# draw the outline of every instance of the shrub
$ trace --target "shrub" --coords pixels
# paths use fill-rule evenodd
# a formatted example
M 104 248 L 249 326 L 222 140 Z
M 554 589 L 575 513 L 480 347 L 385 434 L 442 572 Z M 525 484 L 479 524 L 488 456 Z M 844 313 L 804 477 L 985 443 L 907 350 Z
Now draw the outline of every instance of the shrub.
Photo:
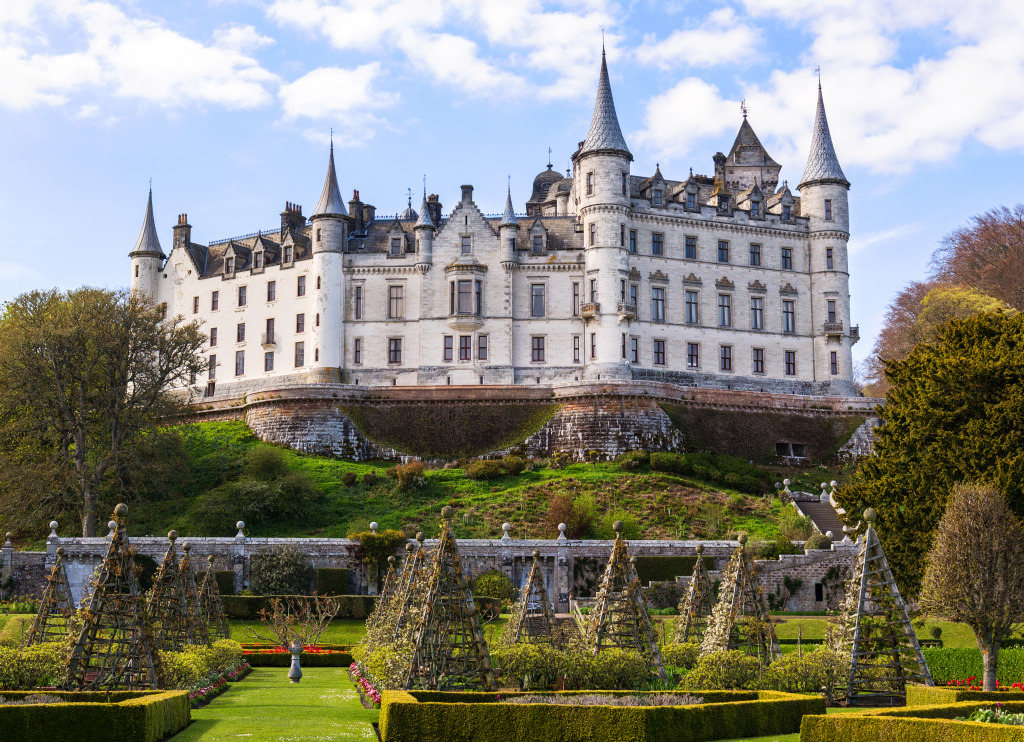
M 313 575 L 313 568 L 304 555 L 295 548 L 281 545 L 263 549 L 253 554 L 250 560 L 250 568 L 249 581 L 252 592 L 257 595 L 300 595 L 309 593 Z
M 526 470 L 527 462 L 522 458 L 518 456 L 505 456 L 501 462 L 501 466 L 508 475 L 517 476 L 524 472 Z
M 820 533 L 815 533 L 808 538 L 805 544 L 805 549 L 810 550 L 815 550 L 830 549 L 832 545 L 832 540 Z
M 217 584 L 218 590 L 222 596 L 234 594 L 234 582 L 235 574 L 233 570 L 215 570 L 214 574 Z
M 51 686 L 62 682 L 67 654 L 66 648 L 62 642 L 49 642 L 22 650 L 16 647 L 0 646 L 0 688 L 29 690 L 37 686 Z
M 346 471 L 342 476 L 342 482 L 344 486 L 348 487 L 352 487 L 356 482 L 358 477 L 356 473 L 351 471 Z
M 802 657 L 795 653 L 785 654 L 763 669 L 761 687 L 765 689 L 797 693 L 817 693 L 823 690 L 827 698 L 834 698 L 837 685 L 845 683 L 850 664 L 840 654 L 825 647 L 820 647 L 813 651 L 803 653 Z
M 501 465 L 498 461 L 482 460 L 477 460 L 469 464 L 465 469 L 465 477 L 475 480 L 487 480 L 494 479 L 502 475 L 502 470 Z
M 718 690 L 728 690 L 753 689 L 757 686 L 761 668 L 757 658 L 740 651 L 714 652 L 701 657 L 694 668 L 681 679 L 680 686 L 689 689 Z
M 377 476 L 375 471 L 370 471 L 363 474 L 362 479 L 363 484 L 367 486 L 372 486 L 376 484 Z
M 425 469 L 424 464 L 420 461 L 411 461 L 407 463 L 398 465 L 387 470 L 387 476 L 396 479 L 397 483 L 397 489 L 400 491 L 406 491 L 420 489 L 425 485 L 426 481 L 424 473 Z
M 368 531 L 349 534 L 349 538 L 360 543 L 364 557 L 378 565 L 388 557 L 394 555 L 399 548 L 405 545 L 407 540 L 403 532 L 393 529 L 383 529 L 376 532 Z
M 626 471 L 632 471 L 650 463 L 652 455 L 645 451 L 637 450 L 633 450 L 619 456 L 615 460 L 617 465 L 622 469 Z M 656 455 L 665 455 L 663 454 L 653 454 Z
M 931 637 L 936 641 L 940 640 L 943 632 L 942 628 L 936 625 L 930 628 L 929 632 Z
M 349 570 L 344 568 L 317 568 L 315 575 L 315 585 L 314 590 L 317 595 L 343 595 L 348 592 L 349 576 Z
M 222 639 L 213 643 L 209 649 L 211 656 L 209 664 L 212 671 L 220 671 L 238 664 L 243 658 L 243 649 L 239 642 L 228 639 Z
M 653 583 L 643 591 L 647 604 L 654 610 L 665 609 L 675 609 L 687 591 L 680 585 L 674 581 L 658 581 Z M 648 583 L 648 577 L 640 575 L 641 585 Z
M 781 538 L 787 541 L 798 540 L 804 540 L 810 537 L 813 532 L 813 524 L 810 518 L 800 515 L 795 508 L 786 507 L 778 516 L 779 525 Z
M 587 538 L 593 535 L 596 518 L 596 503 L 592 495 L 586 494 L 573 498 L 569 493 L 557 493 L 549 496 L 546 523 L 548 530 L 552 535 L 557 534 L 557 527 L 561 522 L 566 524 L 566 537 L 570 539 L 580 539 Z
M 165 686 L 170 689 L 185 689 L 197 683 L 210 673 L 208 653 L 211 651 L 205 647 L 193 645 L 180 652 L 164 651 L 159 652 L 163 673 Z
M 262 444 L 250 450 L 245 457 L 244 473 L 247 478 L 264 482 L 270 482 L 283 477 L 288 474 L 289 470 L 284 453 L 281 449 L 267 444 Z
M 508 602 L 514 600 L 517 594 L 516 587 L 510 578 L 498 570 L 492 569 L 477 575 L 472 581 L 472 592 L 474 596 L 487 596 Z
M 688 460 L 686 456 L 678 453 L 658 452 L 650 454 L 649 459 L 651 470 L 683 475 L 693 474 L 694 470 L 692 465 Z
M 685 643 L 671 643 L 663 645 L 660 649 L 661 657 L 664 665 L 689 670 L 693 668 L 697 663 L 700 653 L 700 646 L 695 642 L 689 642 Z
M 642 585 L 651 581 L 658 582 L 662 581 L 673 582 L 677 576 L 691 576 L 697 559 L 697 556 L 637 556 L 635 560 L 636 570 Z M 714 570 L 714 557 L 703 556 L 702 558 L 706 569 Z M 671 605 L 678 605 L 677 601 Z
M 596 655 L 581 649 L 558 650 L 546 644 L 521 643 L 492 650 L 492 658 L 498 667 L 503 682 L 516 685 L 523 690 L 548 690 L 564 685 L 566 689 L 589 690 L 634 690 L 646 683 L 650 675 L 645 658 L 635 651 L 618 649 L 606 649 Z
M 616 534 L 613 528 L 614 521 L 622 521 L 624 527 L 622 533 L 623 538 L 629 540 L 635 540 L 641 538 L 641 530 L 638 520 L 632 515 L 624 510 L 618 509 L 606 514 L 599 522 L 596 529 L 596 534 L 597 538 L 610 540 L 615 538 Z
M 935 684 L 944 684 L 951 680 L 960 680 L 972 677 L 979 678 L 983 677 L 983 664 L 979 649 L 922 648 L 922 650 Z M 1008 686 L 1024 679 L 1024 649 L 1002 649 L 998 656 L 997 679 L 1000 684 Z

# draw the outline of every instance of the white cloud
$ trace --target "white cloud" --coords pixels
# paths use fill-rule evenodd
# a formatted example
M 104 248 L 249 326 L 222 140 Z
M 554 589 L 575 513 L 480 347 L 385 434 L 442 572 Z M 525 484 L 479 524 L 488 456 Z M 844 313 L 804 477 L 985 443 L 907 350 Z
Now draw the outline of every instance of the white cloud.
M 242 52 L 249 51 L 265 46 L 274 45 L 275 39 L 261 34 L 252 25 L 230 25 L 214 31 L 213 37 L 217 46 Z
M 761 35 L 757 29 L 739 20 L 732 8 L 725 7 L 712 12 L 700 26 L 691 29 L 677 30 L 661 41 L 653 34 L 646 35 L 642 45 L 636 49 L 635 57 L 642 64 L 659 67 L 664 70 L 677 69 L 682 65 L 697 67 L 709 67 L 735 63 L 751 58 L 760 43 Z
M 860 236 L 852 235 L 848 247 L 849 254 L 853 255 L 865 252 L 872 247 L 896 241 L 902 241 L 909 237 L 920 233 L 923 229 L 923 225 L 918 222 L 913 222 Z
M 666 92 L 651 99 L 646 108 L 646 128 L 633 136 L 637 143 L 656 151 L 665 158 L 678 158 L 691 153 L 696 143 L 706 137 L 719 135 L 738 117 L 739 103 L 723 99 L 718 88 L 694 76 L 683 80 Z

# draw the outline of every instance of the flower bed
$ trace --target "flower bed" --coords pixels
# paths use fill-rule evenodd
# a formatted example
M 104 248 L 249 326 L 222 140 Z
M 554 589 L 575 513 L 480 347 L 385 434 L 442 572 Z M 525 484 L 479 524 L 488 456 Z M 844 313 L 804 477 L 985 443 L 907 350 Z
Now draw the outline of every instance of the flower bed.
M 946 685 L 949 680 L 979 678 L 983 677 L 983 664 L 980 651 L 976 649 L 935 649 L 925 648 L 923 653 L 934 681 L 937 685 Z M 1001 649 L 998 660 L 997 678 L 1001 684 L 1009 686 L 1015 683 L 1024 681 L 1024 649 Z
M 369 679 L 362 675 L 356 663 L 352 661 L 348 670 L 350 679 L 352 680 L 360 694 L 361 701 L 364 707 L 368 709 L 373 709 L 380 708 L 381 699 L 381 695 L 379 691 Z
M 919 706 L 910 706 L 900 709 L 867 710 L 859 713 L 805 716 L 801 725 L 800 742 L 833 742 L 838 739 L 847 742 L 868 742 L 882 739 L 906 742 L 1024 742 L 1024 729 L 1008 725 L 956 720 L 968 717 L 978 711 L 979 705 L 976 700 L 961 703 Z M 1010 701 L 1001 704 L 1003 713 L 1012 714 L 1024 712 L 1024 702 Z
M 206 705 L 215 698 L 228 689 L 230 683 L 240 681 L 252 671 L 252 667 L 244 661 L 216 676 L 209 677 L 189 689 L 189 698 L 193 709 L 199 708 Z
M 354 661 L 351 652 L 326 648 L 322 646 L 308 646 L 303 648 L 299 663 L 304 667 L 347 667 Z M 279 646 L 274 646 L 252 650 L 244 650 L 243 657 L 253 667 L 288 667 L 291 663 L 291 653 Z

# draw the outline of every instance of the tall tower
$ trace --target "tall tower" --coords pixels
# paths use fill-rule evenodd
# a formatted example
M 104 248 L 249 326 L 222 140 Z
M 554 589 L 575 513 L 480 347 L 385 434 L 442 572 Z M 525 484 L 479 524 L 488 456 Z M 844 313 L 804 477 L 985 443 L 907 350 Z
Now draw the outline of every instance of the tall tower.
M 516 263 L 517 257 L 517 241 L 520 227 L 514 213 L 509 186 L 504 213 L 499 225 L 499 236 L 501 248 L 501 261 L 503 265 Z
M 347 238 L 348 215 L 338 187 L 332 141 L 326 178 L 321 196 L 311 216 L 314 284 L 314 307 L 315 317 L 312 336 L 314 347 L 311 382 L 339 382 L 344 350 L 343 318 L 345 301 L 345 289 L 343 277 L 343 253 Z
M 417 254 L 417 265 L 424 274 L 432 264 L 432 251 L 433 239 L 436 227 L 432 220 L 424 185 L 423 198 L 417 220 L 413 228 L 418 245 Z
M 128 254 L 132 262 L 131 293 L 148 297 L 152 301 L 156 300 L 157 284 L 163 263 L 166 257 L 162 251 L 155 225 L 153 210 L 152 189 L 150 188 L 146 212 L 142 229 L 133 250 Z
M 621 330 L 618 309 L 620 281 L 628 277 L 628 253 L 621 237 L 625 233 L 630 211 L 629 169 L 632 157 L 619 126 L 610 85 L 605 53 L 603 49 L 595 108 L 589 133 L 573 157 L 575 177 L 573 185 L 579 223 L 583 229 L 585 264 L 584 344 L 586 364 L 584 374 L 585 378 L 631 378 L 631 373 L 621 352 Z
M 801 214 L 809 219 L 809 233 L 812 311 L 814 346 L 814 378 L 821 392 L 842 395 L 854 395 L 852 360 L 852 345 L 857 339 L 851 337 L 848 253 L 849 227 L 848 192 L 850 185 L 840 166 L 831 137 L 819 81 L 816 113 L 807 163 L 798 188 L 801 195 Z

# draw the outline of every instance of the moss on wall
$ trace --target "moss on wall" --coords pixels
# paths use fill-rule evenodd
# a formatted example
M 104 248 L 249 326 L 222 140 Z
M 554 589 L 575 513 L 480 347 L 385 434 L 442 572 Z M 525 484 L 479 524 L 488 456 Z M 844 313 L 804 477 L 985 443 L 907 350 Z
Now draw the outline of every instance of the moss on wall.
M 739 456 L 754 461 L 765 461 L 776 457 L 775 443 L 783 442 L 807 445 L 807 458 L 813 461 L 824 461 L 834 457 L 855 431 L 866 420 L 864 416 L 808 415 L 783 413 L 722 410 L 675 404 L 661 404 L 662 408 L 683 435 L 686 449 L 692 451 L 702 451 Z
M 409 404 L 383 403 L 343 406 L 339 408 L 352 422 L 362 435 L 379 445 L 424 458 L 454 458 L 480 455 L 519 444 L 542 428 L 560 408 L 561 404 L 525 402 L 479 403 L 474 402 L 443 403 L 415 403 Z

